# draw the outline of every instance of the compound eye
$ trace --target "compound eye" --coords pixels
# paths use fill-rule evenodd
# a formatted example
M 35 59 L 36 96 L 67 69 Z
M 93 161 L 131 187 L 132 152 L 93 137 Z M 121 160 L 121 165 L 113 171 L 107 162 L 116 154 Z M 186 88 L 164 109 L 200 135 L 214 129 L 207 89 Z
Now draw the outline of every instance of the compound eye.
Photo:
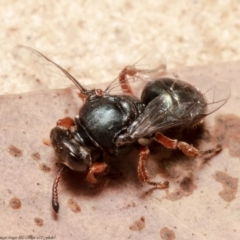
M 88 150 L 75 141 L 75 140 L 72 136 L 72 132 L 67 129 L 58 126 L 53 129 L 52 130 L 50 134 L 51 141 L 56 153 L 57 153 L 59 162 L 65 165 L 71 169 L 75 171 L 80 171 L 78 172 L 86 171 L 89 166 L 91 165 L 92 161 L 91 156 Z

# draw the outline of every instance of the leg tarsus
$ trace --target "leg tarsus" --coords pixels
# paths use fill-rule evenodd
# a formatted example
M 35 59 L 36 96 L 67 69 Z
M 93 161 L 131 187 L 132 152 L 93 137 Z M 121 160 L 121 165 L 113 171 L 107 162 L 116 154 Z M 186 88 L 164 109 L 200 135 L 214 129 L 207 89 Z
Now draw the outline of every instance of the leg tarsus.
M 168 187 L 169 186 L 169 182 L 167 181 L 156 182 L 150 181 L 149 177 L 145 168 L 145 162 L 148 160 L 150 152 L 149 153 L 149 148 L 146 146 L 141 146 L 139 150 L 139 156 L 138 171 L 138 175 L 139 179 L 140 179 L 144 182 L 150 185 L 152 185 L 158 188 L 163 189 Z
M 200 156 L 204 158 L 205 159 L 209 159 L 211 158 L 220 152 L 221 152 L 222 148 L 221 144 L 219 144 L 214 147 L 214 148 L 203 151 L 200 151 Z
M 179 141 L 175 139 L 171 139 L 160 133 L 156 133 L 155 138 L 155 140 L 161 144 L 165 147 L 171 149 L 178 149 L 182 151 L 186 156 L 193 157 L 198 157 L 198 156 L 206 158 L 210 158 L 220 152 L 222 149 L 221 145 L 219 144 L 214 148 L 203 151 L 200 151 L 196 148 L 189 144 L 185 142 Z
M 93 163 L 89 169 L 87 176 L 87 181 L 93 184 L 95 184 L 99 181 L 98 180 L 95 175 L 96 174 L 100 174 L 106 172 L 106 171 L 108 167 L 109 166 L 105 163 Z

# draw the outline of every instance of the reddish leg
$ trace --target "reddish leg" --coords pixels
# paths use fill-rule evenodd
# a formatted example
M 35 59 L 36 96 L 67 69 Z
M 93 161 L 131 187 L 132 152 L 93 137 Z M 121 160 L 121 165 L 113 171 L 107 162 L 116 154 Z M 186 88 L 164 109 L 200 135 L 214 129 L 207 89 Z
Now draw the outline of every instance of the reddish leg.
M 149 177 L 148 176 L 147 172 L 145 168 L 145 162 L 148 160 L 150 152 L 149 153 L 149 148 L 146 146 L 141 146 L 139 150 L 139 156 L 138 171 L 138 175 L 139 179 L 140 179 L 144 182 L 150 185 L 152 185 L 161 189 L 167 188 L 169 184 L 169 182 L 167 181 L 158 182 L 154 182 L 150 181 Z
M 182 151 L 186 156 L 193 157 L 202 156 L 204 157 L 208 155 L 209 157 L 214 155 L 221 151 L 221 145 L 217 145 L 215 148 L 204 151 L 200 151 L 192 146 L 185 142 L 179 141 L 175 139 L 171 139 L 160 133 L 156 133 L 155 138 L 155 140 L 161 144 L 165 147 L 171 149 L 178 149 Z
M 58 173 L 56 178 L 55 179 L 52 190 L 52 207 L 55 212 L 58 213 L 59 209 L 58 196 L 58 184 L 62 176 L 63 172 L 64 172 L 68 169 L 65 167 L 66 166 L 62 167 Z
M 87 175 L 87 181 L 93 184 L 95 184 L 99 181 L 98 180 L 95 175 L 96 174 L 100 174 L 105 172 L 108 167 L 106 163 L 93 163 L 91 167 L 90 166 L 89 171 Z
M 127 79 L 127 75 L 129 76 L 133 76 L 137 73 L 137 69 L 133 67 L 129 66 L 128 66 L 124 68 L 119 75 L 119 82 L 120 82 L 123 93 L 127 94 L 134 95 L 132 89 L 129 84 Z
M 208 159 L 219 153 L 222 149 L 222 148 L 221 144 L 219 144 L 214 147 L 216 148 L 209 149 L 204 151 L 200 151 L 200 156 L 205 157 L 203 158 Z
M 58 120 L 56 125 L 59 126 L 61 126 L 69 129 L 73 126 L 75 125 L 74 121 L 73 119 L 69 117 L 64 117 L 66 118 L 60 119 Z

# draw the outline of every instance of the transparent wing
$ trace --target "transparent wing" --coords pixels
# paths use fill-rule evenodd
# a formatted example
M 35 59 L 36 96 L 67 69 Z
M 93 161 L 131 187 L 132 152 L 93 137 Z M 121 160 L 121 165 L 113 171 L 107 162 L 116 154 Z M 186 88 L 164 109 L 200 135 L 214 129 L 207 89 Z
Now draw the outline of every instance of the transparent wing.
M 212 113 L 216 111 L 220 108 L 227 102 L 230 97 L 231 93 L 231 89 L 230 88 L 229 83 L 218 81 L 206 90 L 203 90 L 202 88 L 202 92 L 206 100 L 207 104 L 206 112 L 205 112 L 203 117 Z
M 161 51 L 157 49 L 153 49 L 142 57 L 135 63 L 132 65 L 127 66 L 122 70 L 117 78 L 112 81 L 105 91 L 105 92 L 113 94 L 117 94 L 121 93 L 138 95 L 138 92 L 133 89 L 139 89 L 138 85 L 139 86 L 143 86 L 146 82 L 160 78 L 166 71 L 166 60 Z
M 147 81 L 156 79 L 160 77 L 161 75 L 165 73 L 167 65 L 166 62 L 166 60 L 162 52 L 158 49 L 152 49 L 151 51 L 146 54 L 135 63 L 134 66 L 136 68 L 137 72 L 136 76 L 143 80 Z M 131 76 L 128 77 L 131 79 Z
M 163 94 L 157 97 L 147 105 L 144 111 L 134 123 L 128 128 L 125 136 L 121 136 L 122 139 L 130 138 L 132 139 L 136 139 L 149 136 L 157 132 L 161 132 L 168 129 L 179 126 L 182 127 L 189 127 L 198 123 L 206 116 L 217 110 L 226 103 L 230 95 L 230 87 L 225 83 L 219 82 L 204 92 L 199 91 L 198 89 L 187 83 L 176 79 L 177 86 L 176 89 L 169 89 L 166 94 Z

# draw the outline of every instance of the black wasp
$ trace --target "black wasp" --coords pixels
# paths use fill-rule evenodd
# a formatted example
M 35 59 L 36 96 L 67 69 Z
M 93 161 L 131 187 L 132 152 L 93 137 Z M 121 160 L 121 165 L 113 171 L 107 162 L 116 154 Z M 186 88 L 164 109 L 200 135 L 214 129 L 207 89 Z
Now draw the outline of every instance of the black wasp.
M 209 154 L 215 154 L 221 150 L 221 146 L 219 145 L 212 149 L 205 151 L 200 151 L 187 143 L 166 137 L 164 134 L 167 130 L 174 128 L 182 129 L 191 127 L 201 123 L 204 117 L 218 109 L 225 104 L 228 98 L 227 93 L 218 100 L 216 97 L 217 92 L 212 88 L 203 93 L 194 86 L 186 82 L 177 79 L 158 77 L 154 75 L 159 69 L 153 69 L 143 70 L 133 66 L 127 66 L 120 73 L 118 78 L 104 90 L 98 89 L 88 90 L 84 87 L 72 76 L 67 71 L 39 52 L 33 49 L 27 47 L 27 49 L 43 58 L 61 70 L 75 85 L 79 90 L 84 103 L 75 119 L 67 117 L 58 121 L 56 126 L 51 130 L 50 137 L 51 141 L 59 160 L 64 166 L 59 172 L 54 182 L 52 197 L 52 206 L 55 212 L 58 212 L 59 208 L 57 186 L 62 174 L 66 168 L 81 172 L 86 172 L 86 179 L 91 183 L 97 183 L 101 176 L 108 173 L 111 163 L 105 161 L 105 155 L 116 156 L 130 147 L 137 147 L 139 152 L 139 158 L 137 171 L 139 179 L 146 183 L 157 187 L 161 189 L 168 188 L 168 181 L 155 182 L 150 180 L 145 167 L 145 162 L 148 160 L 150 152 L 148 146 L 141 146 L 138 141 L 141 138 L 153 139 L 169 149 L 179 149 L 186 155 L 192 157 Z M 143 90 L 140 99 L 135 97 L 129 83 L 133 79 L 137 79 L 146 78 L 147 75 L 148 81 Z M 119 95 L 114 95 L 110 93 L 117 80 L 121 87 L 123 94 Z M 213 95 L 209 100 L 207 94 L 212 91 Z

